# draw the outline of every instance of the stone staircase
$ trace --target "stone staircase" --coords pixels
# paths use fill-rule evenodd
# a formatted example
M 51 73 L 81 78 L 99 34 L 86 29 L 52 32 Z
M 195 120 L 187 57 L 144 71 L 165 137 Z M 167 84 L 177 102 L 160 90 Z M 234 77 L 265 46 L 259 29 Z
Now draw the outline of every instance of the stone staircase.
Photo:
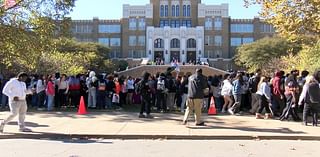
M 120 75 L 127 76 L 131 76 L 135 78 L 140 77 L 141 77 L 144 71 L 151 73 L 153 75 L 157 74 L 158 72 L 161 73 L 165 73 L 169 67 L 172 67 L 169 65 L 143 65 L 136 67 L 123 71 L 117 73 Z M 181 65 L 179 75 L 190 75 L 194 73 L 197 68 L 201 68 L 203 70 L 203 74 L 207 76 L 222 75 L 229 73 L 227 72 L 222 70 L 207 66 L 203 65 Z M 177 72 L 178 71 L 174 71 L 172 72 L 173 76 L 176 76 Z

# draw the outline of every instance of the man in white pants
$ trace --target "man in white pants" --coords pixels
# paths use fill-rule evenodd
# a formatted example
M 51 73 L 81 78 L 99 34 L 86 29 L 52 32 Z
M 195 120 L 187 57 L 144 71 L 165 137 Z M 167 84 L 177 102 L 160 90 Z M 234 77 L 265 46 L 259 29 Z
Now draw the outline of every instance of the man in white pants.
M 18 123 L 19 127 L 19 131 L 24 132 L 30 132 L 31 130 L 26 128 L 24 123 L 27 110 L 26 96 L 27 94 L 31 94 L 31 92 L 27 91 L 26 85 L 25 82 L 28 77 L 29 76 L 25 73 L 21 73 L 16 77 L 18 78 L 13 78 L 4 86 L 3 90 L 3 94 L 7 95 L 9 98 L 10 115 L 0 123 L 0 133 L 2 133 L 5 125 L 13 119 L 18 115 L 19 117 Z

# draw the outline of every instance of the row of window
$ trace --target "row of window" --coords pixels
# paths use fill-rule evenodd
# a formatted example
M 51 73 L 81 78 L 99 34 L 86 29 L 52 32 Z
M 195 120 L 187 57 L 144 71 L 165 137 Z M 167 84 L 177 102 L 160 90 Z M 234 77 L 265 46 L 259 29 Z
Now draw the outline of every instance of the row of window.
M 138 30 L 145 30 L 146 26 L 146 23 L 144 18 L 138 18 L 140 19 L 134 18 L 130 18 L 129 21 L 129 30 L 137 30 L 138 27 Z
M 154 42 L 154 48 L 164 48 L 164 40 L 159 38 L 160 39 L 156 39 Z M 173 48 L 180 48 L 180 40 L 178 39 L 172 39 L 170 43 L 170 47 Z M 196 48 L 196 40 L 194 39 L 188 39 L 187 42 L 187 48 Z
M 98 29 L 99 33 L 121 33 L 121 26 L 119 25 L 99 25 Z
M 231 24 L 231 32 L 234 33 L 253 33 L 254 29 L 254 28 L 253 24 Z
M 208 30 L 212 30 L 214 26 L 214 30 L 222 30 L 222 19 L 221 17 L 217 17 L 213 19 L 211 18 L 206 18 L 205 21 L 205 29 Z
M 217 49 L 219 50 L 216 50 L 212 51 L 214 50 L 209 50 L 204 52 L 204 57 L 207 58 L 221 58 L 222 56 L 222 50 L 221 50 Z
M 128 54 L 128 58 L 145 58 L 146 57 L 146 53 L 145 50 L 130 50 Z
M 238 37 L 232 37 L 230 40 L 231 43 L 229 44 L 232 46 L 240 46 L 240 45 L 254 42 L 254 39 L 251 37 L 246 37 L 242 38 Z
M 104 45 L 110 47 L 108 46 L 115 47 L 121 46 L 121 42 L 120 38 L 100 38 L 99 37 L 98 42 Z
M 222 46 L 222 36 L 205 36 L 205 45 L 208 46 Z
M 72 30 L 72 32 L 77 33 L 92 33 L 93 28 L 92 25 L 73 25 Z
M 161 5 L 160 8 L 160 17 L 168 17 L 169 15 L 169 6 L 167 5 Z M 172 5 L 171 10 L 171 16 L 174 17 L 179 17 L 180 15 L 180 6 L 178 5 Z M 183 16 L 186 17 L 190 17 L 191 15 L 191 6 L 189 5 L 183 5 Z
M 173 20 L 161 19 L 160 22 L 159 26 L 161 27 L 159 28 L 162 28 L 166 26 L 170 26 L 172 28 L 187 27 L 192 27 L 192 23 L 190 19 L 186 20 Z
M 146 36 L 129 36 L 129 46 L 145 46 L 145 39 L 146 41 L 145 37 Z

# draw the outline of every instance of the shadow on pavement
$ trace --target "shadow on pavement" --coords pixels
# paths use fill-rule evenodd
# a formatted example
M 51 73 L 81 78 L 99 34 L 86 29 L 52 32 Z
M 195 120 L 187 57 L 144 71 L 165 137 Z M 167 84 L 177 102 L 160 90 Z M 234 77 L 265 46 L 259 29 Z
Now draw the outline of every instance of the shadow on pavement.
M 26 127 L 34 127 L 32 128 L 41 127 L 51 127 L 48 125 L 44 125 L 32 122 L 25 122 Z M 18 125 L 18 123 L 14 121 L 10 122 L 6 125 Z

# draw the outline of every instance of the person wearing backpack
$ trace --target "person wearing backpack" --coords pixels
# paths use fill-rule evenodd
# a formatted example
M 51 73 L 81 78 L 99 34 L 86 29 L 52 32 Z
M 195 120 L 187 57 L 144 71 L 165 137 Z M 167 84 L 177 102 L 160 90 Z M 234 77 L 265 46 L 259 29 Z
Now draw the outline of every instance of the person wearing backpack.
M 163 73 L 161 73 L 157 80 L 156 95 L 156 100 L 157 100 L 156 102 L 157 110 L 160 111 L 166 112 L 167 110 L 165 95 L 166 91 L 166 81 L 165 74 Z
M 310 111 L 312 114 L 313 122 L 313 126 L 317 126 L 318 116 L 318 109 L 320 102 L 320 92 L 319 83 L 315 78 L 314 76 L 307 76 L 305 86 L 304 84 L 303 89 L 299 99 L 299 106 L 300 106 L 304 104 L 303 115 L 303 124 L 307 126 L 307 117 Z
M 256 94 L 259 82 L 260 82 L 261 76 L 261 69 L 257 69 L 255 75 L 249 79 L 249 90 L 251 94 L 251 108 L 250 113 L 255 114 L 257 112 L 259 105 L 259 98 L 257 94 Z
M 166 88 L 168 92 L 167 93 L 166 104 L 169 109 L 169 111 L 173 110 L 174 108 L 174 100 L 176 92 L 176 88 L 175 79 L 173 78 L 171 73 L 168 73 L 167 75 L 166 84 Z
M 196 126 L 205 126 L 205 123 L 201 121 L 201 107 L 204 96 L 204 91 L 207 87 L 208 84 L 207 81 L 206 77 L 202 74 L 202 69 L 196 69 L 196 73 L 189 77 L 188 88 L 188 94 L 187 107 L 183 120 L 182 124 L 186 126 L 187 122 L 190 112 L 194 111 L 195 120 L 196 122 Z
M 143 79 L 139 82 L 137 84 L 137 93 L 141 94 L 142 100 L 141 108 L 140 111 L 139 118 L 154 118 L 149 114 L 151 113 L 151 109 L 152 93 L 150 84 L 149 80 L 151 80 L 150 73 L 144 72 L 143 77 Z M 146 116 L 142 113 L 146 112 Z
M 96 95 L 98 83 L 98 78 L 96 77 L 96 73 L 93 71 L 92 70 L 89 74 L 89 78 L 88 76 L 86 83 L 87 81 L 88 93 L 88 108 L 96 108 L 97 95 Z

